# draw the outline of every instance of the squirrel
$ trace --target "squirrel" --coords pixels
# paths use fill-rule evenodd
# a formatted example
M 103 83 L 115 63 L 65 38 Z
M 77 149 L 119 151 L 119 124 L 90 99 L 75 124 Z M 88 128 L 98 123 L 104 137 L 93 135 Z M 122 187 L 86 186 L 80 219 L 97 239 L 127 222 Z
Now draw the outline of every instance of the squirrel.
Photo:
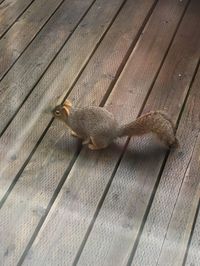
M 172 122 L 164 112 L 160 111 L 152 111 L 145 114 L 141 116 L 132 122 L 124 125 L 119 125 L 113 114 L 106 110 L 105 108 L 92 106 L 79 108 L 73 108 L 71 103 L 68 99 L 62 104 L 58 105 L 54 108 L 52 112 L 54 117 L 61 120 L 67 125 L 71 132 L 72 136 L 76 137 L 82 140 L 82 144 L 88 144 L 89 149 L 96 150 L 105 148 L 112 143 L 115 138 L 120 137 L 126 136 L 130 137 L 143 135 L 149 133 L 154 133 L 163 143 L 169 147 L 178 147 L 178 141 L 175 135 L 175 128 Z

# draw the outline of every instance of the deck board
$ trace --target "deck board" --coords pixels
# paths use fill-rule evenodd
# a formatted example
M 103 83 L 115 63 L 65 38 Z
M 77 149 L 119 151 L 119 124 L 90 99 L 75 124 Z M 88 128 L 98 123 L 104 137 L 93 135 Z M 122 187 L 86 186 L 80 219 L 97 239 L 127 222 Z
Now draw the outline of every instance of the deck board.
M 192 266 L 190 265 L 197 266 L 199 265 L 200 257 L 200 251 L 199 253 L 200 247 L 200 212 L 198 207 L 197 219 L 195 223 L 195 225 L 191 240 L 190 247 L 189 245 L 189 250 L 187 255 L 185 265 L 188 266 Z
M 23 13 L 34 1 L 35 0 L 12 0 L 14 1 L 7 0 L 3 0 L 5 1 L 0 1 L 0 37 L 4 35 L 5 33 L 15 22 Z
M 70 89 L 93 51 L 112 20 L 111 14 L 114 15 L 122 2 L 115 2 L 115 11 L 114 6 L 104 14 L 99 10 L 100 0 L 94 7 L 85 19 L 84 18 L 79 27 L 63 48 L 61 52 L 40 81 L 35 88 L 33 92 L 29 97 L 24 105 L 10 125 L 4 133 L 1 139 L 2 148 L 1 153 L 2 177 L 0 180 L 1 185 L 0 198 L 2 198 L 12 183 L 15 178 L 16 173 L 18 173 L 24 162 L 34 148 L 43 132 L 51 120 L 52 116 L 50 111 L 53 107 L 55 102 L 61 97 L 62 98 Z M 98 23 L 91 26 L 91 21 L 98 15 Z M 78 46 L 79 51 L 82 51 L 81 55 L 73 52 L 76 46 Z M 18 146 L 14 146 L 13 142 L 7 143 L 10 139 L 14 141 L 17 139 Z M 87 34 L 88 31 L 93 32 L 92 37 Z M 35 117 L 34 121 L 32 120 L 33 113 L 37 114 Z M 23 132 L 18 131 L 20 128 L 24 128 Z M 3 156 L 6 152 L 8 156 Z M 11 160 L 14 156 L 15 160 Z M 26 138 L 22 137 L 26 135 Z
M 81 153 L 76 162 L 68 179 L 59 195 L 59 199 L 55 202 L 49 215 L 36 240 L 35 246 L 30 252 L 30 257 L 27 258 L 26 263 L 38 264 L 40 260 L 42 264 L 46 264 L 49 258 L 47 254 L 54 254 L 51 258 L 55 264 L 56 258 L 61 265 L 64 260 L 71 264 L 77 251 L 78 244 L 76 248 L 75 244 L 80 242 L 86 232 L 91 220 L 95 214 L 97 206 L 105 188 L 115 167 L 115 165 L 120 155 L 120 150 L 117 146 L 113 154 L 107 151 L 99 154 L 92 154 L 84 149 Z M 159 55 L 159 60 L 162 61 L 163 56 L 168 46 L 167 47 L 166 39 L 170 44 L 170 36 L 173 37 L 173 31 L 176 27 L 177 23 L 173 22 L 168 28 L 169 32 L 165 39 L 160 38 L 165 44 L 163 50 L 163 54 Z M 149 72 L 149 83 L 146 83 L 147 93 L 152 81 L 152 75 L 157 72 L 156 63 L 158 67 L 160 62 L 155 60 L 155 65 L 151 69 L 151 75 Z M 48 235 L 49 231 L 57 232 L 55 235 L 57 244 L 55 248 L 51 245 L 56 240 L 53 238 L 49 240 Z M 111 95 L 112 99 L 117 99 L 116 97 L 115 90 L 122 92 L 123 86 L 117 84 L 117 85 Z M 112 108 L 117 108 L 116 105 L 118 104 L 117 100 L 113 100 Z M 144 90 L 140 105 L 142 105 L 146 95 Z M 146 58 L 144 52 L 143 62 L 141 59 L 141 67 L 142 69 Z M 147 38 L 144 38 L 146 30 L 143 35 L 143 44 L 147 42 Z M 140 68 L 141 74 L 140 82 L 143 82 L 143 73 Z M 148 52 L 148 45 L 151 45 L 151 38 L 145 48 Z M 159 8 L 161 16 L 163 18 L 162 8 L 160 6 Z M 132 102 L 135 96 L 129 97 L 129 101 Z M 127 120 L 126 115 L 130 115 L 128 111 L 125 115 L 125 110 L 123 114 Z M 134 69 L 133 63 L 128 66 L 132 69 Z M 156 18 L 159 13 L 157 10 L 154 18 Z M 133 53 L 136 58 L 137 48 Z M 140 110 L 139 101 L 136 107 Z M 105 165 L 105 157 L 109 163 Z M 45 255 L 42 261 L 41 259 L 41 254 Z M 65 243 L 66 235 L 69 241 Z M 137 64 L 137 60 L 133 60 L 131 61 Z M 99 165 L 101 162 L 102 168 L 99 169 Z M 61 219 L 63 222 L 63 227 L 60 223 Z M 138 49 L 141 49 L 139 44 L 137 44 Z M 142 52 L 138 52 L 138 56 L 142 54 Z M 151 27 L 151 23 L 149 22 L 148 26 Z M 126 103 L 128 104 L 128 99 L 126 99 Z M 68 191 L 68 195 L 66 195 L 66 191 Z M 50 249 L 54 248 L 54 252 Z M 152 52 L 152 57 L 155 55 Z M 138 77 L 138 69 L 137 76 L 134 78 Z M 122 94 L 127 92 L 123 91 Z M 130 79 L 132 76 L 131 72 Z M 125 79 L 127 80 L 127 75 Z
M 124 157 L 113 180 L 109 191 L 105 199 L 100 212 L 79 261 L 80 265 L 86 265 L 91 261 L 99 266 L 103 262 L 104 265 L 118 264 L 121 265 L 129 258 L 131 248 L 136 240 L 138 232 L 142 223 L 144 214 L 149 202 L 152 191 L 156 182 L 156 178 L 160 171 L 161 163 L 164 157 L 165 150 L 157 150 L 153 151 L 153 145 L 150 144 L 151 139 L 145 143 L 146 147 L 144 145 L 144 139 L 140 141 L 134 139 L 128 147 Z M 199 51 L 196 52 L 190 44 L 191 39 L 187 36 L 181 40 L 184 46 L 180 45 L 180 41 L 177 41 L 185 30 L 185 25 L 188 20 L 188 16 L 185 16 L 167 57 L 146 104 L 150 107 L 152 102 L 155 109 L 163 109 L 173 113 L 173 117 L 177 118 L 185 98 L 199 58 Z M 140 261 L 137 260 L 133 265 L 156 265 L 156 263 L 149 264 L 152 259 L 155 263 L 156 254 L 158 247 L 155 250 L 155 254 L 151 256 L 152 248 L 151 241 L 149 241 L 150 249 L 145 261 L 144 254 L 145 250 L 143 246 L 138 256 Z M 182 54 L 186 49 L 189 54 L 185 53 L 185 58 L 191 58 L 187 65 L 181 64 Z M 165 92 L 173 93 L 173 86 L 176 86 L 176 95 L 170 96 L 170 101 L 166 101 Z M 176 77 L 178 73 L 187 74 L 188 79 L 180 82 Z M 163 96 L 163 103 L 159 97 L 151 97 L 158 90 Z M 189 24 L 190 29 L 194 28 L 198 20 Z M 146 244 L 146 235 L 149 235 L 149 231 L 144 233 L 144 244 Z M 200 38 L 198 29 L 196 31 L 196 37 Z M 180 65 L 175 72 L 173 67 L 176 66 Z M 196 50 L 199 46 L 198 41 L 194 41 L 197 45 Z M 147 158 L 151 152 L 152 158 Z M 191 33 L 191 36 L 195 38 L 195 34 Z M 161 218 L 163 214 L 160 207 Z M 181 105 L 177 108 L 177 102 Z M 163 78 L 167 75 L 167 80 Z M 135 152 L 139 156 L 134 156 Z M 173 110 L 170 109 L 173 105 Z M 160 83 L 164 81 L 163 85 Z M 195 61 L 193 55 L 196 59 Z M 196 107 L 198 106 L 198 101 Z
M 68 48 L 68 43 L 64 46 L 66 47 L 61 54 L 57 57 L 55 62 L 34 89 L 26 103 L 4 133 L 1 139 L 0 164 L 1 164 L 0 195 L 1 200 L 5 194 L 31 152 L 34 148 L 41 135 L 52 118 L 50 111 L 50 104 L 54 97 L 58 98 L 63 92 L 66 84 L 60 88 L 61 92 L 54 89 L 60 85 L 57 81 L 57 75 L 62 74 L 61 78 L 68 77 L 64 74 L 68 71 L 70 65 L 74 64 L 77 70 L 71 73 L 70 72 L 72 80 L 69 80 L 69 84 L 73 84 L 73 78 L 77 76 L 81 65 L 84 64 L 86 57 L 90 55 L 91 51 L 89 48 L 81 57 L 77 54 L 72 53 L 77 42 L 81 38 L 83 43 L 88 41 L 88 47 L 90 48 L 87 35 L 83 38 L 80 35 L 86 31 L 84 28 L 80 27 L 77 35 L 75 34 L 69 45 L 69 51 Z M 69 36 L 71 31 L 81 17 L 87 10 L 92 1 L 85 2 L 76 11 L 77 16 L 75 13 L 71 19 L 69 15 L 74 10 L 75 6 L 66 5 L 64 9 L 61 9 L 61 14 L 57 13 L 58 19 L 58 25 L 63 28 L 62 21 L 66 20 L 66 28 L 64 26 L 62 38 L 60 38 L 59 42 L 63 41 Z M 23 68 L 23 74 L 29 85 L 30 91 L 40 74 L 39 69 L 32 79 L 29 78 L 29 74 L 34 66 L 32 61 L 27 60 L 27 69 Z M 27 56 L 30 51 L 30 59 L 35 56 L 35 49 L 38 50 L 39 44 L 35 38 L 36 43 L 35 43 L 33 48 L 27 50 Z M 17 85 L 17 90 L 19 91 L 24 89 L 27 84 L 20 80 Z M 37 120 L 39 122 L 36 126 L 35 135 L 28 136 Z M 66 63 L 66 50 L 72 55 L 70 60 Z M 10 72 L 5 77 L 8 82 L 12 75 L 13 67 Z M 8 104 L 4 107 L 2 106 L 3 110 L 10 108 Z M 34 114 L 37 114 L 34 120 L 30 121 Z M 34 64 L 38 64 L 37 57 L 36 57 Z M 11 80 L 14 87 L 15 85 L 15 80 Z M 41 121 L 41 113 L 45 113 Z M 2 124 L 6 125 L 6 121 L 2 120 Z M 99 32 L 97 32 L 97 43 L 99 39 L 98 35 Z M 17 72 L 18 61 L 15 65 Z M 15 147 L 14 143 L 17 139 L 17 144 Z M 11 87 L 9 87 L 10 93 L 12 93 Z M 65 8 L 70 12 L 67 14 Z M 19 130 L 23 128 L 23 133 Z M 48 31 L 51 32 L 51 26 Z M 95 46 L 96 43 L 90 43 Z M 43 56 L 42 58 L 43 62 L 45 62 Z M 4 93 L 2 87 L 2 95 Z M 3 156 L 6 152 L 7 156 Z M 56 36 L 56 31 L 53 32 Z M 54 93 L 59 93 L 55 96 Z M 58 33 L 60 30 L 58 27 Z M 45 108 L 48 109 L 46 112 Z
M 197 161 L 198 151 L 197 137 L 200 130 L 200 124 L 198 120 L 198 111 L 200 103 L 199 78 L 199 72 L 196 81 L 192 88 L 181 118 L 177 133 L 181 146 L 179 149 L 171 153 L 170 154 L 165 165 L 155 196 L 137 247 L 133 260 L 132 265 L 162 265 L 167 258 L 169 265 L 182 265 L 182 262 L 178 262 L 177 256 L 181 254 L 181 258 L 184 259 L 184 252 L 187 246 L 188 239 L 182 239 L 185 237 L 189 238 L 196 209 L 196 199 L 198 191 L 199 176 L 198 175 L 198 165 L 195 165 Z M 179 200 L 179 207 L 175 207 L 178 203 Z M 170 249 L 168 246 L 170 242 Z
M 70 36 L 72 31 L 76 28 L 82 18 L 87 11 L 93 1 L 89 0 L 84 1 L 84 3 L 80 0 L 75 1 L 71 0 L 69 1 L 65 1 L 54 14 L 42 30 L 28 48 L 10 70 L 0 83 L 0 133 L 1 133 L 18 110 L 23 102 L 34 88 L 40 78 L 59 51 Z M 47 47 L 51 42 L 51 49 L 47 49 Z
M 81 37 L 86 30 L 81 26 L 80 29 L 74 33 L 71 39 L 44 76 L 38 84 L 30 96 L 2 136 L 1 141 L 5 145 L 2 149 L 1 155 L 10 151 L 10 156 L 18 159 L 14 161 L 12 160 L 5 161 L 6 158 L 1 162 L 4 167 L 3 176 L 0 181 L 1 190 L 0 195 L 1 199 L 5 194 L 15 178 L 16 173 L 18 173 L 24 162 L 31 152 L 48 124 L 51 120 L 51 115 L 49 111 L 52 107 L 60 94 L 62 99 L 73 83 L 85 62 L 86 58 L 90 53 L 90 44 L 85 33 L 83 38 Z M 76 105 L 81 98 L 81 104 L 99 104 L 104 95 L 111 84 L 118 70 L 118 65 L 123 64 L 124 58 L 128 52 L 134 38 L 137 37 L 138 30 L 140 29 L 140 21 L 145 19 L 148 12 L 145 8 L 143 14 L 139 8 L 137 13 L 134 9 L 135 5 L 130 8 L 130 2 L 122 14 L 113 26 L 95 55 L 83 74 L 80 81 L 76 84 L 71 97 Z M 81 55 L 72 53 L 77 43 L 83 43 L 83 51 Z M 127 12 L 132 15 L 135 28 L 130 27 L 126 20 Z M 8 139 L 14 139 L 18 138 L 18 147 L 12 150 L 13 143 L 6 144 Z M 18 128 L 25 128 L 26 138 L 18 137 L 19 132 Z M 34 112 L 36 115 L 34 123 L 30 122 Z M 112 59 L 116 59 L 112 69 L 110 66 L 114 60 Z M 113 41 L 115 41 L 115 49 L 112 48 Z M 119 26 L 124 27 L 118 33 Z M 84 47 L 87 41 L 87 51 Z M 138 22 L 138 27 L 136 27 L 136 19 Z M 121 38 L 123 34 L 124 38 L 122 42 Z M 45 97 L 45 100 L 41 101 L 39 100 Z M 146 5 L 151 6 L 149 1 Z M 66 63 L 66 55 L 67 55 L 68 60 Z M 106 56 L 107 60 L 103 60 Z M 68 71 L 68 75 L 64 74 Z M 98 32 L 96 36 L 98 39 Z M 94 72 L 94 65 L 96 66 Z
M 95 3 L 86 17 L 81 23 L 76 36 L 74 32 L 74 38 L 70 45 L 70 49 L 67 54 L 68 57 L 75 50 L 77 50 L 73 48 L 78 47 L 79 51 L 83 51 L 82 57 L 80 57 L 80 54 L 75 53 L 72 62 L 69 61 L 66 66 L 62 65 L 64 71 L 61 76 L 62 80 L 65 76 L 65 74 L 70 67 L 73 61 L 74 67 L 70 70 L 74 72 L 68 72 L 69 78 L 71 73 L 72 74 L 76 76 L 78 71 L 81 66 L 80 63 L 84 66 L 84 63 L 87 62 L 87 57 L 89 57 L 93 50 L 112 21 L 116 13 L 120 8 L 124 1 L 119 0 L 112 3 L 104 0 L 100 0 Z M 17 256 L 22 255 L 19 253 L 23 251 L 23 245 L 27 244 L 31 237 L 32 233 L 35 229 L 37 223 L 33 223 L 35 219 L 42 218 L 37 216 L 33 220 L 32 214 L 35 208 L 29 208 L 29 205 L 27 205 L 30 219 L 30 225 L 33 231 L 28 230 L 26 237 L 26 242 L 22 241 L 13 252 L 13 249 L 9 255 L 10 256 L 5 256 L 5 263 L 16 260 Z M 18 225 L 16 224 L 15 230 L 11 224 L 10 225 L 14 230 L 13 231 L 9 229 L 10 233 L 5 239 L 5 251 L 1 250 L 3 253 L 6 252 L 6 248 L 12 241 L 12 231 L 15 235 L 15 231 L 19 230 L 21 225 L 21 229 L 23 232 L 23 223 L 27 223 L 22 219 L 27 217 L 27 213 L 21 216 L 21 221 Z M 12 197 L 17 198 L 17 195 L 24 194 L 17 189 L 24 190 L 28 190 L 28 183 L 24 184 L 23 181 L 28 181 L 21 176 L 22 186 L 20 186 L 20 182 L 18 182 L 16 187 L 8 201 L 5 202 L 6 206 L 10 200 L 12 201 Z M 59 175 L 57 180 L 52 176 L 54 180 L 49 179 L 49 183 L 51 180 L 56 183 L 55 185 L 51 184 L 47 185 L 52 187 L 51 191 L 45 195 L 45 198 L 51 197 L 59 182 L 59 178 L 63 175 Z M 41 169 L 43 169 L 44 165 L 41 157 L 36 154 L 37 161 L 35 164 L 37 171 L 41 165 Z M 61 70 L 56 68 L 60 62 L 59 57 L 57 62 L 54 66 L 55 76 L 52 77 L 56 80 L 56 74 Z M 5 210 L 5 216 L 2 214 L 1 218 L 6 216 L 7 211 L 12 213 L 12 210 L 3 206 L 1 210 L 3 213 Z M 19 214 L 21 209 L 16 200 L 17 208 L 13 207 L 16 211 L 16 218 Z M 38 203 L 41 202 L 47 207 L 49 202 L 38 197 Z M 39 152 L 43 159 L 45 157 L 43 145 Z M 38 191 L 38 181 L 34 175 L 32 179 L 36 181 L 35 186 L 36 191 Z M 32 189 L 34 189 L 34 184 L 32 184 L 29 191 L 28 198 L 32 192 L 33 193 Z M 47 143 L 52 147 L 52 141 L 49 141 L 48 135 L 47 139 Z M 66 54 L 64 58 L 62 53 L 63 61 L 66 65 Z M 9 173 L 9 170 L 13 171 L 13 163 L 11 167 L 5 174 Z M 59 135 L 59 133 L 56 129 L 56 134 L 53 139 L 56 140 L 55 137 Z M 66 85 L 65 79 L 62 86 L 63 90 Z M 102 7 L 106 7 L 106 11 L 102 12 Z M 69 84 L 73 84 L 73 80 L 68 80 Z M 17 165 L 20 158 L 17 158 L 15 161 Z M 23 204 L 24 201 L 20 202 L 22 207 L 25 211 Z M 32 171 L 34 172 L 34 165 L 31 164 Z M 7 181 L 7 179 L 2 179 L 2 183 Z M 92 39 L 88 34 L 89 31 L 92 35 Z M 92 23 L 97 16 L 96 23 Z M 45 185 L 46 180 L 45 177 L 43 180 Z M 48 156 L 51 155 L 47 149 Z M 16 241 L 20 240 L 16 236 Z M 74 146 L 73 151 L 77 150 Z M 86 39 L 88 35 L 90 39 Z M 56 145 L 57 141 L 55 141 L 54 145 Z M 48 145 L 47 144 L 44 141 L 44 145 Z M 26 170 L 24 170 L 24 174 L 26 174 Z M 54 83 L 54 86 L 59 85 Z M 50 114 L 48 110 L 48 117 Z M 54 152 L 53 155 L 57 157 Z M 49 81 L 50 83 L 49 77 L 47 75 Z M 55 129 L 55 126 L 51 128 Z M 6 225 L 4 219 L 4 225 Z M 82 62 L 79 61 L 81 58 Z M 71 75 L 72 79 L 74 77 Z M 65 149 L 67 147 L 64 145 Z M 65 156 L 67 154 L 62 154 Z M 33 161 L 36 159 L 34 157 Z M 59 152 L 59 149 L 56 150 Z M 57 171 L 57 168 L 54 170 Z M 40 196 L 43 198 L 43 195 Z M 36 175 L 38 176 L 38 172 Z
M 189 166 L 186 170 L 186 175 L 181 186 L 177 201 L 174 208 L 165 238 L 163 243 L 158 262 L 158 265 L 161 266 L 167 259 L 170 265 L 182 265 L 184 261 L 184 257 L 191 232 L 193 223 L 198 205 L 199 202 L 200 190 L 199 184 L 200 180 L 199 174 L 200 170 L 200 165 L 198 161 L 199 156 L 200 152 L 200 134 L 198 134 L 194 140 L 195 145 Z M 196 124 L 199 126 L 199 123 Z M 195 98 L 195 102 L 197 102 Z M 199 108 L 199 102 L 198 105 Z M 192 139 L 189 140 L 192 141 Z
M 48 1 L 48 8 L 46 8 L 46 0 L 35 0 L 33 3 L 24 13 L 10 29 L 4 36 L 4 38 L 0 39 L 0 79 L 1 79 L 21 54 L 27 46 L 34 38 L 48 20 L 52 14 L 56 9 L 62 2 L 62 0 L 54 0 Z
M 200 95 L 199 86 L 200 70 L 199 66 L 200 48 L 200 2 L 196 0 L 175 1 L 171 0 L 85 0 L 27 1 L 21 0 L 0 0 L 0 36 L 1 59 L 0 74 L 0 133 L 0 265 L 6 265 L 126 265 L 167 265 L 198 264 L 199 221 L 198 210 L 200 194 L 199 158 L 200 148 L 200 124 L 199 117 Z M 177 133 L 181 143 L 181 148 L 169 152 L 151 136 L 128 140 L 124 139 L 118 140 L 107 149 L 102 151 L 90 151 L 69 135 L 64 125 L 58 121 L 53 120 L 50 110 L 67 96 L 75 106 L 100 105 L 113 112 L 119 121 L 127 122 L 152 109 L 162 109 L 169 113 L 178 126 Z

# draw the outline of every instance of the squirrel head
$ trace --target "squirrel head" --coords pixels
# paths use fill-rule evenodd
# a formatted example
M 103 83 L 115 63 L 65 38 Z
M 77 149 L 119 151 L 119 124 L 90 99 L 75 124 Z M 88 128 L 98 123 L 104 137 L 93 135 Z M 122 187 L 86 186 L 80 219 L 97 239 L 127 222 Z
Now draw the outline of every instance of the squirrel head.
M 54 108 L 52 112 L 54 117 L 64 121 L 66 121 L 68 117 L 70 114 L 70 110 L 72 106 L 71 102 L 68 100 L 64 100 L 66 101 L 62 104 L 58 105 Z

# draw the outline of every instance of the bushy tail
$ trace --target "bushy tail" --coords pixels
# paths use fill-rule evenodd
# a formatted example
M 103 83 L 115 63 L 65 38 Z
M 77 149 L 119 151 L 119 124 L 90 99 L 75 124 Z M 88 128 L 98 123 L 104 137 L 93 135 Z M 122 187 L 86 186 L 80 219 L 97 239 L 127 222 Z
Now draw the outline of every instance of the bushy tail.
M 160 140 L 164 142 L 167 146 L 174 146 L 172 147 L 178 146 L 178 141 L 175 136 L 175 127 L 173 123 L 169 117 L 164 112 L 160 111 L 152 111 L 141 116 L 134 121 L 125 125 L 121 126 L 119 130 L 119 137 L 126 136 L 138 136 L 152 132 L 153 133 L 157 135 Z

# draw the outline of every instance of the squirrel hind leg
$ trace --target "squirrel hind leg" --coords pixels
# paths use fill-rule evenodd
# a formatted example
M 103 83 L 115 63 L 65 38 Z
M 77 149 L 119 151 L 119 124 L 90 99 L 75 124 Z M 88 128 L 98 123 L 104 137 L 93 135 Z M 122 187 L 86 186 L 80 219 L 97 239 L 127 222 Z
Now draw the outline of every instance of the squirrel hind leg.
M 90 138 L 92 143 L 91 143 L 88 145 L 89 149 L 93 150 L 97 150 L 104 149 L 108 147 L 109 143 L 106 142 L 108 141 L 97 139 L 99 138 L 91 137 Z

